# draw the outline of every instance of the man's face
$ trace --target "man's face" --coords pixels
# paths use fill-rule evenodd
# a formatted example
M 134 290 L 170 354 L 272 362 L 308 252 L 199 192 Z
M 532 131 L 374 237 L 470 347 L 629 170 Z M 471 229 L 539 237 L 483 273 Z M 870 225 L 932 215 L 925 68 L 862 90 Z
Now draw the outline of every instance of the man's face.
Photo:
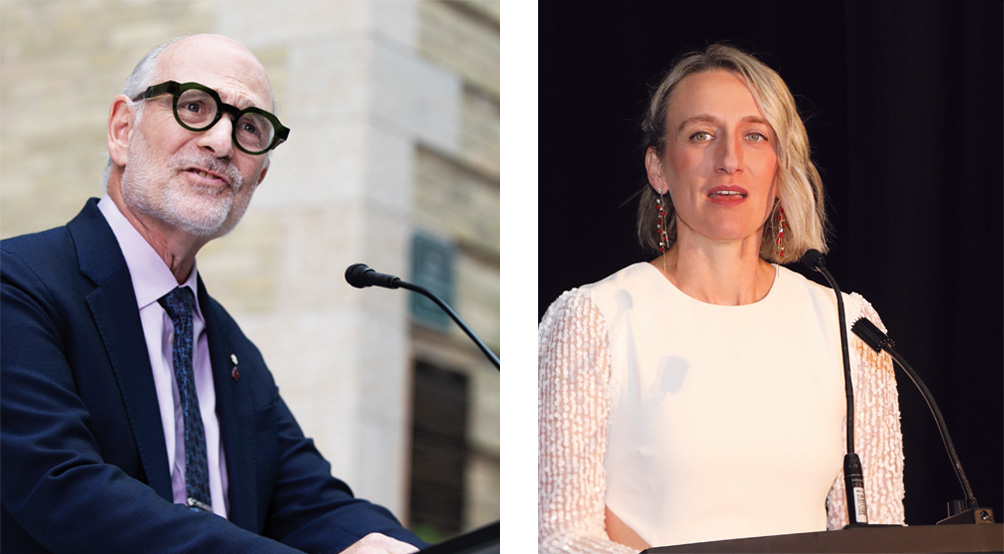
M 173 116 L 172 96 L 168 94 L 148 99 L 129 137 L 128 158 L 121 181 L 123 199 L 129 208 L 185 233 L 208 239 L 219 237 L 230 231 L 245 213 L 255 189 L 267 170 L 267 156 L 251 155 L 237 149 L 232 140 L 232 119 L 225 114 L 211 129 L 200 132 L 189 131 L 180 126 Z M 265 73 L 256 59 L 240 46 L 223 38 L 197 36 L 170 46 L 158 59 L 156 79 L 147 86 L 169 80 L 200 83 L 216 90 L 223 101 L 241 108 L 255 106 L 272 111 L 272 92 Z

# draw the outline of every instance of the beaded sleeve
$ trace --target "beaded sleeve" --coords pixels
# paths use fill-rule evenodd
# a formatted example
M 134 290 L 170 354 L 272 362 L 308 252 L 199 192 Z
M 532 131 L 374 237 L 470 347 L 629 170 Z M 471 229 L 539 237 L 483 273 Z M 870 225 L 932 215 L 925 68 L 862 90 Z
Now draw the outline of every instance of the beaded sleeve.
M 636 550 L 610 540 L 605 527 L 605 499 L 606 483 L 604 465 L 610 404 L 609 389 L 610 373 L 608 329 L 600 311 L 584 291 L 574 290 L 565 293 L 551 305 L 541 322 L 538 332 L 538 422 L 539 428 L 538 459 L 538 524 L 540 553 L 569 553 L 576 554 L 599 553 L 634 554 Z
M 894 524 L 905 525 L 903 470 L 904 464 L 898 395 L 891 358 L 886 352 L 877 353 L 854 335 L 849 334 L 851 356 L 856 357 L 858 370 L 854 384 L 855 416 L 855 449 L 861 460 L 865 481 L 866 505 L 869 523 Z M 840 529 L 848 523 L 843 471 L 841 470 L 827 498 L 828 529 Z M 849 298 L 858 309 L 855 317 L 853 309 L 849 311 L 851 323 L 859 317 L 866 317 L 885 332 L 885 328 L 875 311 L 865 299 L 855 293 Z

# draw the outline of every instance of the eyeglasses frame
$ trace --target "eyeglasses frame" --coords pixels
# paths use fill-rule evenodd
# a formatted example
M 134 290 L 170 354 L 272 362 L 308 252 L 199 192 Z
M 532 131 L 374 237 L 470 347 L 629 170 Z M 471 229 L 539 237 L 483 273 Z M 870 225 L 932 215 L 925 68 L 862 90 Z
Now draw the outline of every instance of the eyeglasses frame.
M 230 114 L 234 124 L 245 114 L 256 114 L 266 118 L 276 130 L 271 143 L 264 149 L 260 151 L 251 151 L 241 145 L 237 138 L 237 130 L 236 125 L 232 126 L 232 139 L 235 146 L 242 151 L 251 155 L 261 155 L 273 149 L 287 140 L 290 129 L 282 125 L 276 116 L 262 109 L 255 107 L 249 107 L 242 110 L 232 105 L 223 102 L 216 91 L 204 85 L 195 82 L 179 83 L 175 81 L 168 81 L 148 87 L 145 91 L 133 97 L 132 101 L 148 100 L 154 97 L 166 94 L 172 94 L 173 98 L 172 107 L 175 119 L 182 127 L 190 131 L 197 132 L 205 131 L 213 127 L 222 117 L 224 113 Z M 211 96 L 217 104 L 218 109 L 213 120 L 206 126 L 199 128 L 192 127 L 183 122 L 177 111 L 178 101 L 182 93 L 193 89 L 203 91 Z

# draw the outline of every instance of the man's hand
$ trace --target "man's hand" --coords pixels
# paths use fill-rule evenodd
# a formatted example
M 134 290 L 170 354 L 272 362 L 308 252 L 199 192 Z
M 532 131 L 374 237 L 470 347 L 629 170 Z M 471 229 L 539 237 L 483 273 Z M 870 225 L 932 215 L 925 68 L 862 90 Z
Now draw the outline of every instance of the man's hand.
M 409 554 L 418 552 L 418 548 L 410 544 L 395 539 L 379 533 L 370 533 L 358 541 L 342 552 L 342 554 Z

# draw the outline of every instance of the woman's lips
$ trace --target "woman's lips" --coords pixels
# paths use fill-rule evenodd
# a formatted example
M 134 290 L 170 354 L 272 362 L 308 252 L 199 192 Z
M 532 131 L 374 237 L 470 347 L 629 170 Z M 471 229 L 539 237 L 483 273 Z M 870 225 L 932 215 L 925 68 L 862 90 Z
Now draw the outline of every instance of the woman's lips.
M 739 204 L 743 202 L 748 196 L 748 191 L 739 186 L 716 186 L 709 191 L 707 198 L 712 202 L 719 205 L 728 206 Z

